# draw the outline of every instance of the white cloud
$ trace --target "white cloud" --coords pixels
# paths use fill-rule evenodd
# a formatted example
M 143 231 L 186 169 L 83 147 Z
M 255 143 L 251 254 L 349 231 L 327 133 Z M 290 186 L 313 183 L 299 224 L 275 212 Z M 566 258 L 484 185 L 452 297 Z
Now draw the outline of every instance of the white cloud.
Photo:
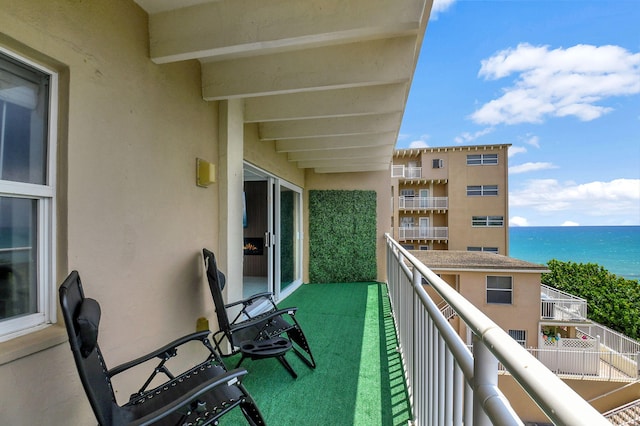
M 412 141 L 409 145 L 409 148 L 425 148 L 429 146 L 426 141 L 422 140 L 414 140 L 416 141 Z
M 566 221 L 562 223 L 561 226 L 579 226 L 579 223 L 572 221 Z
M 640 179 L 617 179 L 607 182 L 596 181 L 587 183 L 579 184 L 572 182 L 561 183 L 554 179 L 540 179 L 527 181 L 524 186 L 509 193 L 509 201 L 510 207 L 524 207 L 531 208 L 541 213 L 564 211 L 571 211 L 588 216 L 619 216 L 623 218 L 640 218 Z
M 603 46 L 581 45 L 550 50 L 549 46 L 534 46 L 524 43 L 515 48 L 505 49 L 482 61 L 479 75 L 488 80 L 496 80 L 516 74 L 514 84 L 510 87 L 503 89 L 503 95 L 485 104 L 470 116 L 474 122 L 487 125 L 529 123 L 539 123 L 549 116 L 561 117 L 573 116 L 583 121 L 593 120 L 611 111 L 612 108 L 595 104 L 606 98 L 640 93 L 640 53 L 632 53 L 618 46 L 608 45 Z
M 496 129 L 492 127 L 487 127 L 474 133 L 464 132 L 460 135 L 454 138 L 454 141 L 459 144 L 472 142 L 478 138 L 493 132 Z
M 510 226 L 529 226 L 528 220 L 526 218 L 518 216 L 515 216 L 510 218 L 509 223 Z
M 445 11 L 451 7 L 455 2 L 457 0 L 434 0 L 433 5 L 431 10 L 430 19 L 435 21 L 440 13 Z
M 537 136 L 530 136 L 526 142 L 526 143 L 536 148 L 540 148 L 539 141 L 539 137 Z
M 509 167 L 509 174 L 514 174 L 525 173 L 535 171 L 551 169 L 557 168 L 558 167 L 548 162 L 528 162 L 523 164 Z
M 526 147 L 517 146 L 513 146 L 513 145 L 509 147 L 508 152 L 508 157 L 510 158 L 515 155 L 518 154 L 522 153 L 526 153 L 527 151 Z

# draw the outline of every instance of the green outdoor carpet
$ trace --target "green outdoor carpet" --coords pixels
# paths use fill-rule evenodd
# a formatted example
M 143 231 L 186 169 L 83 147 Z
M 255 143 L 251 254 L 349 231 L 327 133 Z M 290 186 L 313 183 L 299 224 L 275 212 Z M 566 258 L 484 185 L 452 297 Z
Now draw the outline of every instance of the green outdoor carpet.
M 338 284 L 306 284 L 285 300 L 281 307 L 298 306 L 297 318 L 307 337 L 317 363 L 316 370 L 309 369 L 291 350 L 286 356 L 299 377 L 294 380 L 276 359 L 244 360 L 242 367 L 250 371 L 243 382 L 255 399 L 268 425 L 281 426 L 309 424 L 316 425 L 406 425 L 411 416 L 400 357 L 396 350 L 396 338 L 385 285 L 378 283 L 342 283 Z M 233 425 L 246 423 L 238 409 L 221 419 L 220 425 Z M 236 356 L 224 359 L 229 369 L 233 368 L 240 358 Z

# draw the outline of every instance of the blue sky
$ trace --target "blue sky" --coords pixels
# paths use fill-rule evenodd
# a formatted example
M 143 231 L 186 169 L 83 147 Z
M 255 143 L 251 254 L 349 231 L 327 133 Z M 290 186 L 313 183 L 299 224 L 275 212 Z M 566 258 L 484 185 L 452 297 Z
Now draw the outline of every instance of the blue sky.
M 470 0 L 435 0 L 401 127 L 397 148 L 495 144 L 512 144 L 509 154 L 510 226 L 640 225 L 640 28 L 640 0 L 504 0 L 500 1 Z

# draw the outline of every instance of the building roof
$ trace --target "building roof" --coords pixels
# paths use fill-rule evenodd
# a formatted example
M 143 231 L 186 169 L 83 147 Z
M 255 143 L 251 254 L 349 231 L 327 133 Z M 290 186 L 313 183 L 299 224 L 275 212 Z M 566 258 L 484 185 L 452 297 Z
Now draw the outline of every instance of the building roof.
M 481 151 L 497 149 L 507 149 L 513 144 L 493 144 L 489 145 L 469 145 L 461 146 L 463 145 L 450 146 L 430 147 L 416 148 L 396 149 L 393 156 L 397 158 L 402 157 L 412 157 L 417 156 L 423 153 L 434 153 L 451 151 L 453 152 L 460 151 Z
M 429 268 L 435 271 L 440 270 L 455 270 L 478 271 L 488 270 L 505 271 L 512 271 L 541 273 L 550 272 L 546 266 L 525 261 L 502 255 L 486 252 L 457 251 L 449 250 L 414 250 L 409 252 L 411 253 Z

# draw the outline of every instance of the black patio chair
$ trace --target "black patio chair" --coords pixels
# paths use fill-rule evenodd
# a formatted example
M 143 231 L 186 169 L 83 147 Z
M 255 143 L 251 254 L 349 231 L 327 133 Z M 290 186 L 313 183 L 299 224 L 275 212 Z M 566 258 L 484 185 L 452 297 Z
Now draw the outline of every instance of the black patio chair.
M 187 335 L 135 360 L 108 369 L 97 342 L 101 311 L 98 302 L 93 299 L 85 298 L 79 274 L 74 270 L 65 280 L 59 290 L 60 302 L 72 353 L 86 394 L 99 424 L 103 426 L 136 425 L 204 425 L 217 424 L 219 418 L 239 406 L 249 424 L 254 426 L 265 424 L 261 413 L 241 382 L 246 370 L 226 371 L 224 365 L 208 339 L 208 330 Z M 112 379 L 117 375 L 147 362 L 152 361 L 150 376 L 138 391 L 131 395 L 129 401 L 119 406 L 114 394 Z M 203 362 L 176 375 L 170 371 L 167 362 L 177 356 L 178 348 L 190 342 L 195 345 L 203 344 L 206 358 Z
M 242 300 L 228 304 L 224 303 L 222 294 L 226 281 L 225 275 L 218 270 L 214 254 L 204 247 L 203 252 L 206 273 L 218 320 L 219 330 L 212 335 L 212 339 L 218 351 L 222 357 L 234 355 L 241 351 L 242 347 L 253 346 L 247 343 L 272 341 L 275 347 L 283 342 L 279 337 L 286 337 L 292 344 L 292 349 L 302 361 L 311 368 L 316 369 L 316 363 L 306 337 L 295 316 L 298 308 L 294 307 L 278 309 L 271 292 L 259 293 Z M 249 307 L 263 302 L 268 302 L 269 309 L 253 316 L 249 311 Z M 295 378 L 296 375 L 283 357 L 277 356 L 280 361 Z M 229 309 L 237 309 L 238 311 L 230 322 L 229 318 Z M 230 351 L 225 350 L 223 343 L 226 339 L 230 344 Z M 245 359 L 244 355 L 236 367 Z

